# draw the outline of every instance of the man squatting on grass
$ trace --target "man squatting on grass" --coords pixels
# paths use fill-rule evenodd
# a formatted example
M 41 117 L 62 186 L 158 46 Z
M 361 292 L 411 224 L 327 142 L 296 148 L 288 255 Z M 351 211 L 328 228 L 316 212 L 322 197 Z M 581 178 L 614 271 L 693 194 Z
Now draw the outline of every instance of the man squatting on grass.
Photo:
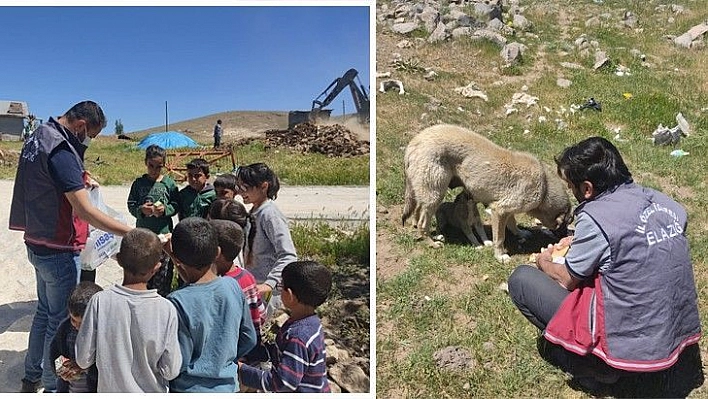
M 83 101 L 73 106 L 63 115 L 56 119 L 50 117 L 49 121 L 39 126 L 24 144 L 18 163 L 10 212 L 9 229 L 23 231 L 29 261 L 35 269 L 38 304 L 30 331 L 21 392 L 36 392 L 43 385 L 46 392 L 53 392 L 56 388 L 56 377 L 53 372 L 53 360 L 49 355 L 50 344 L 60 323 L 67 315 L 67 298 L 80 279 L 79 253 L 85 246 L 89 231 L 88 225 L 122 236 L 132 229 L 108 216 L 93 206 L 89 200 L 87 188 L 92 182 L 83 162 L 85 152 L 92 138 L 96 137 L 106 125 L 106 118 L 101 108 L 94 101 Z
M 571 189 L 579 204 L 575 211 L 575 235 L 561 240 L 559 246 L 571 245 L 564 259 L 552 259 L 552 245 L 537 256 L 537 268 L 521 264 L 510 277 L 508 282 L 510 297 L 525 317 L 541 330 L 546 341 L 539 341 L 541 347 L 547 349 L 552 362 L 574 375 L 578 381 L 613 383 L 628 372 L 653 372 L 670 368 L 688 346 L 686 353 L 698 353 L 697 346 L 701 333 L 696 291 L 687 237 L 687 213 L 681 205 L 662 193 L 636 184 L 616 147 L 604 138 L 592 137 L 565 149 L 556 159 L 558 173 Z

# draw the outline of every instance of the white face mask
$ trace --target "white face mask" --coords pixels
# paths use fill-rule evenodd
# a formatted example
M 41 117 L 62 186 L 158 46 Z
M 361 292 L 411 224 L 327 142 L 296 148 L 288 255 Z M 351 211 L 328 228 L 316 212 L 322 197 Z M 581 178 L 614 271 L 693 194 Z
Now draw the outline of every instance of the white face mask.
M 83 145 L 87 147 L 90 145 L 92 139 L 88 134 L 88 130 L 86 129 L 85 133 L 85 137 L 83 141 L 82 142 Z

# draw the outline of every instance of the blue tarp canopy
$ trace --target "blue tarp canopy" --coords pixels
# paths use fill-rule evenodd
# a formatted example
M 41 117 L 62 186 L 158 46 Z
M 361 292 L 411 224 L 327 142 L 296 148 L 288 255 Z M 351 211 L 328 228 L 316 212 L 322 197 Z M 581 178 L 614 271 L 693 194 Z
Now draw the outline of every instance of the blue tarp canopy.
M 146 149 L 149 145 L 155 144 L 165 149 L 170 149 L 186 147 L 199 147 L 199 144 L 197 143 L 189 137 L 179 132 L 173 131 L 167 131 L 169 132 L 155 133 L 147 136 L 136 146 L 141 149 Z

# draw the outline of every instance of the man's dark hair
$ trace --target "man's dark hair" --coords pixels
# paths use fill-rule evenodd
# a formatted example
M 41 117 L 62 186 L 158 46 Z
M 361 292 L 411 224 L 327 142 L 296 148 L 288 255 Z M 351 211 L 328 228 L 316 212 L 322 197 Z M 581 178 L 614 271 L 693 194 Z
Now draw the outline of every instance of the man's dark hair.
M 250 218 L 249 213 L 241 203 L 232 200 L 224 199 L 218 199 L 211 203 L 208 213 L 208 216 L 212 219 L 228 220 L 237 223 L 241 228 L 245 228 L 246 225 Z
M 181 262 L 187 266 L 202 270 L 209 267 L 214 261 L 218 253 L 219 247 L 218 238 L 216 230 L 206 219 L 199 217 L 189 217 L 182 220 L 176 225 L 171 238 L 173 254 Z
M 81 281 L 71 292 L 68 301 L 68 310 L 70 314 L 79 317 L 83 317 L 89 301 L 94 294 L 103 290 L 101 287 L 93 282 L 87 281 Z
M 221 118 L 220 120 L 219 118 L 217 121 L 217 124 L 221 124 L 222 122 Z
M 188 170 L 193 169 L 200 169 L 202 173 L 203 173 L 207 176 L 209 176 L 209 164 L 205 159 L 201 158 L 196 158 L 186 164 L 186 166 Z
M 208 222 L 215 228 L 218 238 L 218 244 L 221 249 L 221 254 L 227 259 L 231 260 L 235 259 L 242 250 L 244 239 L 244 233 L 242 228 L 235 222 L 228 220 L 223 220 L 213 219 Z
M 276 200 L 279 189 L 279 180 L 276 174 L 264 163 L 256 163 L 245 166 L 242 166 L 237 169 L 237 178 L 245 185 L 252 187 L 260 186 L 264 182 L 268 182 L 267 197 L 272 200 Z
M 68 121 L 84 120 L 90 129 L 96 129 L 100 127 L 101 130 L 107 126 L 107 121 L 102 109 L 93 101 L 87 100 L 76 104 L 72 107 L 63 115 Z
M 313 261 L 295 261 L 285 266 L 282 272 L 282 281 L 283 289 L 290 289 L 300 303 L 316 308 L 325 302 L 331 290 L 332 278 L 330 270 L 320 263 Z
M 165 149 L 155 144 L 152 144 L 146 148 L 145 159 L 146 162 L 150 159 L 157 157 L 162 157 L 164 162 L 166 158 L 167 154 Z
M 236 191 L 237 180 L 235 175 L 229 173 L 221 174 L 221 175 L 217 176 L 213 183 L 214 189 L 219 188 L 228 189 Z
M 160 260 L 162 253 L 162 245 L 157 235 L 153 232 L 144 228 L 135 228 L 123 236 L 120 247 L 120 251 L 116 256 L 118 262 L 121 267 L 134 276 L 146 276 L 145 282 L 150 278 L 156 265 Z
M 596 195 L 619 185 L 632 181 L 632 177 L 617 148 L 609 141 L 601 137 L 591 137 L 567 148 L 555 158 L 558 174 L 568 180 L 577 188 L 584 180 L 592 183 Z

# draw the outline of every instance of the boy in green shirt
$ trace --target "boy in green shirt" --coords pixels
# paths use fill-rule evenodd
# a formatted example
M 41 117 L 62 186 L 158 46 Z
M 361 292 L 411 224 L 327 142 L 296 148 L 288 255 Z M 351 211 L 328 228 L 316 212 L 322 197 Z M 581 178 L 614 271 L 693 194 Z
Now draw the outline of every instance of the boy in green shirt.
M 187 164 L 187 178 L 188 185 L 179 191 L 179 203 L 178 214 L 179 220 L 194 216 L 205 218 L 211 204 L 216 198 L 216 193 L 212 184 L 207 182 L 209 175 L 209 165 L 207 161 L 201 158 L 196 158 Z
M 148 172 L 133 181 L 127 201 L 128 210 L 136 219 L 136 227 L 146 228 L 157 234 L 171 233 L 173 227 L 172 217 L 177 213 L 178 203 L 178 189 L 174 180 L 161 173 L 166 159 L 166 150 L 156 145 L 151 145 L 146 149 L 145 162 Z
M 146 148 L 145 161 L 147 172 L 133 182 L 127 201 L 127 206 L 130 212 L 136 219 L 136 227 L 145 228 L 157 234 L 171 233 L 173 229 L 172 217 L 177 213 L 178 205 L 178 189 L 175 181 L 168 176 L 161 174 L 166 160 L 166 150 L 154 144 Z M 173 267 L 168 256 L 164 253 L 161 258 L 161 265 L 159 269 L 147 283 L 149 289 L 157 288 L 159 295 L 166 296 L 171 290 L 171 283 L 173 279 Z

